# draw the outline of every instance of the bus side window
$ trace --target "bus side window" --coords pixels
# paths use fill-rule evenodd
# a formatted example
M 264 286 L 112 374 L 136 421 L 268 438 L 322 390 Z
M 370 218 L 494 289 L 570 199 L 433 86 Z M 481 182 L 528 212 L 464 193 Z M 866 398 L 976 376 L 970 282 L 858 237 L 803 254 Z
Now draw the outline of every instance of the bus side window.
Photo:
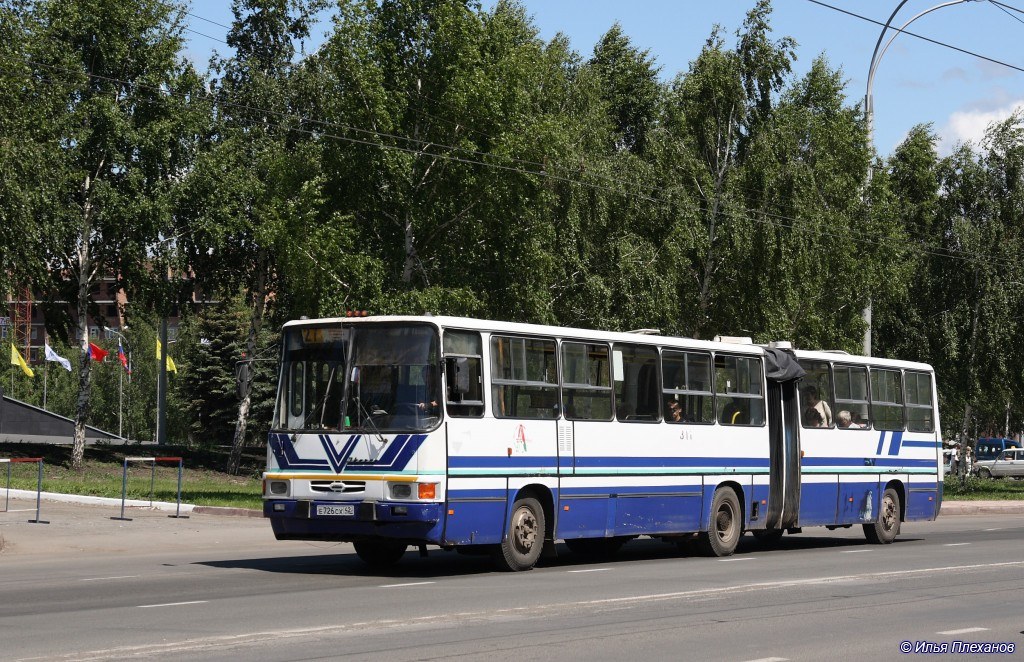
M 561 346 L 562 352 L 562 382 L 563 410 L 567 420 L 598 420 L 607 421 L 612 419 L 612 391 L 610 380 L 609 350 L 607 345 L 572 342 L 563 342 Z
M 482 375 L 482 343 L 480 334 L 476 332 L 447 330 L 444 334 L 444 359 L 446 394 L 446 410 L 449 416 L 458 417 L 481 417 L 484 412 Z
M 926 373 L 907 371 L 905 375 L 905 387 L 906 395 L 905 399 L 907 412 L 907 426 L 909 431 L 918 432 L 930 432 L 934 431 L 931 380 L 931 376 Z
M 834 372 L 836 420 L 839 428 L 856 430 L 870 428 L 870 418 L 867 385 L 867 370 L 862 366 L 854 366 L 834 365 Z M 846 420 L 849 415 L 849 424 Z
M 660 420 L 659 408 L 658 353 L 656 348 L 647 346 L 616 344 L 613 350 L 613 374 L 615 393 L 616 416 L 619 421 L 636 422 L 656 422 Z
M 557 370 L 556 342 L 552 339 L 535 337 L 491 336 L 491 371 L 492 409 L 494 416 L 498 418 L 553 419 L 558 417 L 560 407 Z
M 803 427 L 808 428 L 831 428 L 838 424 L 842 427 L 850 427 L 852 420 L 852 414 L 847 410 L 840 410 L 846 413 L 840 417 L 835 410 L 833 395 L 833 384 L 830 363 L 822 361 L 799 361 L 806 373 L 800 388 L 800 408 Z
M 757 358 L 723 355 L 715 355 L 715 399 L 718 422 L 723 425 L 750 425 L 759 426 L 765 424 L 761 361 Z
M 902 430 L 904 426 L 904 420 L 903 401 L 901 383 L 901 373 L 895 370 L 872 368 L 870 373 L 871 377 L 871 410 L 876 429 L 887 430 Z

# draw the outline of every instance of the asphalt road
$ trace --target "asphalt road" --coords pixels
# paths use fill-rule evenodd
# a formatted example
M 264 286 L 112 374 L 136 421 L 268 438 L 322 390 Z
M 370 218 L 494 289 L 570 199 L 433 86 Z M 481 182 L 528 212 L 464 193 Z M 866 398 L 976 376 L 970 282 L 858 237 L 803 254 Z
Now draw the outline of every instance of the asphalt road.
M 901 644 L 921 649 L 959 641 L 1013 644 L 1014 654 L 995 654 L 999 660 L 1020 656 L 1024 640 L 1024 515 L 955 516 L 928 523 L 905 524 L 896 544 L 868 545 L 859 529 L 829 531 L 815 528 L 767 547 L 746 536 L 737 554 L 725 560 L 688 556 L 661 541 L 634 540 L 611 562 L 587 563 L 566 552 L 529 573 L 494 573 L 488 559 L 432 550 L 424 559 L 411 550 L 392 573 L 369 572 L 345 544 L 277 542 L 261 519 L 194 514 L 188 519 L 172 519 L 162 512 L 131 510 L 132 522 L 112 521 L 117 509 L 50 503 L 42 513 L 51 524 L 27 524 L 34 511 L 0 512 L 0 659 L 120 660 L 134 658 L 258 660 L 362 659 L 387 661 L 440 659 L 697 660 L 800 660 L 909 659 L 924 654 L 901 654 Z M 978 658 L 951 652 L 942 659 Z M 27 508 L 32 504 L 12 502 L 12 508 Z

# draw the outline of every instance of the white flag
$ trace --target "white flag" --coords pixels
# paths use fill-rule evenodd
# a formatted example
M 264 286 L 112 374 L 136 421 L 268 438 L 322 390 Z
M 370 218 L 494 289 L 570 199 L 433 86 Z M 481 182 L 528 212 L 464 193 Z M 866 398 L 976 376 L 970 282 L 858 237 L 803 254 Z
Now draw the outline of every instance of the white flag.
M 46 361 L 54 361 L 60 363 L 67 371 L 71 372 L 72 368 L 69 360 L 58 355 L 48 344 L 44 344 L 45 358 Z

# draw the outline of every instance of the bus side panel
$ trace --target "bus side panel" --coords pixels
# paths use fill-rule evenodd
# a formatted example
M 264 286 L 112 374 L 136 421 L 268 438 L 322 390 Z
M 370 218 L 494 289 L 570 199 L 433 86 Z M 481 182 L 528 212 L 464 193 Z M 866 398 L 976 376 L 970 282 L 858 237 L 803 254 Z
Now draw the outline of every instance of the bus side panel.
M 763 529 L 766 525 L 768 510 L 768 503 L 770 496 L 770 477 L 766 475 L 753 475 L 751 491 L 748 497 L 748 502 L 744 506 L 747 522 L 747 529 Z
M 600 477 L 562 477 L 557 508 L 557 524 L 554 537 L 561 539 L 604 537 L 607 532 L 611 502 L 609 498 L 610 490 L 606 483 L 607 479 Z
M 938 479 L 936 475 L 911 475 L 909 478 L 905 521 L 926 520 L 932 520 L 936 518 L 940 499 Z
M 847 474 L 839 476 L 839 514 L 836 524 L 850 524 L 876 521 L 880 497 L 880 481 L 878 473 L 872 474 Z
M 495 544 L 501 541 L 503 530 L 503 520 L 507 507 L 507 478 L 450 478 L 448 482 L 447 503 L 445 509 L 445 520 L 444 543 L 450 545 Z
M 801 492 L 801 500 L 799 514 L 799 526 L 829 525 L 836 523 L 839 479 L 838 474 L 810 474 L 804 473 L 802 477 Z
M 702 506 L 702 488 L 700 478 L 695 476 L 692 483 L 680 483 L 688 477 L 635 477 L 632 486 L 614 487 L 612 535 L 621 536 L 649 534 L 691 532 L 699 529 Z

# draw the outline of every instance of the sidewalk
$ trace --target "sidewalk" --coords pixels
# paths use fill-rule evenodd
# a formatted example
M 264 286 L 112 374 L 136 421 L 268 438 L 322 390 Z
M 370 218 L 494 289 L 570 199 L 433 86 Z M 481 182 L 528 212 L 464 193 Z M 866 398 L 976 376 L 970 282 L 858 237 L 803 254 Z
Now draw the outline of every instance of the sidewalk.
M 44 502 L 65 503 L 120 507 L 122 499 L 46 492 L 41 492 L 41 499 Z M 262 517 L 262 510 L 211 506 L 203 506 L 185 503 L 180 503 L 180 514 L 187 515 L 191 513 L 236 516 Z M 178 512 L 179 505 L 174 502 L 165 502 L 144 500 L 126 499 L 124 502 L 125 508 L 147 508 L 160 511 Z M 10 489 L 10 500 L 31 501 L 34 505 L 37 495 L 35 491 L 28 490 Z M 0 503 L 4 498 L 6 490 L 0 490 Z M 45 512 L 45 506 L 41 506 L 40 510 Z
M 1024 514 L 1024 501 L 989 500 L 967 501 L 955 501 L 943 500 L 940 511 L 940 516 L 946 516 L 988 514 Z

